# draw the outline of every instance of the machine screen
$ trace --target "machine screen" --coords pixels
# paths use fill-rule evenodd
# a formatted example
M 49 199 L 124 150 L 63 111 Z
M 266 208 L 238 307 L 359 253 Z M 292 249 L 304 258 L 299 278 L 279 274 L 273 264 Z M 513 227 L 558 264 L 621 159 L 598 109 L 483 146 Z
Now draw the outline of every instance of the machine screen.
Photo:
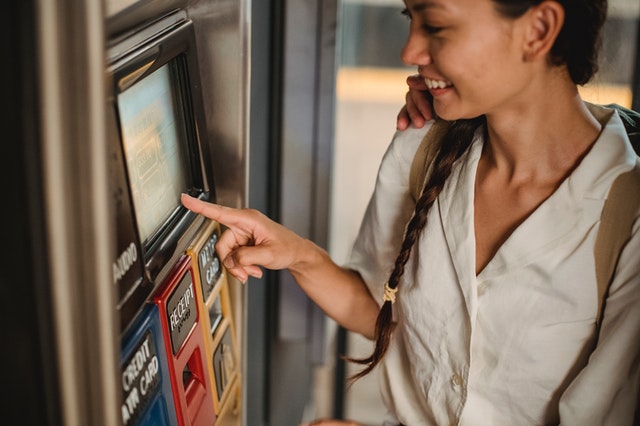
M 180 194 L 187 191 L 186 148 L 186 132 L 182 105 L 177 86 L 172 78 L 172 62 L 161 67 L 120 94 L 117 99 L 125 155 L 140 240 L 145 244 L 180 205 L 179 200 Z

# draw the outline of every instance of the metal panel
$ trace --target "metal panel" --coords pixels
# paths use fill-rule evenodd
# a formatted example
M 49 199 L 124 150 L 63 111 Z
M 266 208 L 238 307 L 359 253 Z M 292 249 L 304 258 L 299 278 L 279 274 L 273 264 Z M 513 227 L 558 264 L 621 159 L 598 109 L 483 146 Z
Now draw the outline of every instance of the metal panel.
M 288 0 L 283 2 L 283 19 L 281 103 L 280 139 L 280 163 L 278 217 L 279 221 L 302 236 L 309 238 L 322 246 L 326 246 L 328 223 L 329 178 L 330 174 L 333 140 L 334 68 L 336 17 L 336 0 L 317 1 Z M 280 272 L 277 299 L 277 332 L 272 352 L 274 356 L 271 365 L 271 395 L 269 419 L 272 424 L 295 424 L 301 420 L 304 410 L 309 408 L 313 383 L 313 365 L 323 360 L 325 315 L 303 294 L 288 272 Z
M 186 6 L 187 13 L 194 23 L 200 67 L 200 73 L 209 141 L 216 189 L 216 202 L 233 207 L 247 207 L 247 193 L 249 166 L 248 101 L 250 92 L 249 79 L 249 0 L 191 0 Z M 248 370 L 247 355 L 252 353 L 248 345 L 247 333 L 249 320 L 248 297 L 248 288 L 232 278 L 228 281 L 240 351 L 240 359 L 243 373 Z M 252 403 L 246 392 L 252 392 L 254 385 L 258 390 L 265 381 L 264 377 L 254 379 L 248 374 L 242 374 L 243 424 L 247 424 L 247 411 Z M 261 299 L 262 307 L 266 303 Z
M 203 95 L 214 169 L 214 178 L 216 185 L 217 201 L 222 204 L 234 207 L 243 207 L 247 205 L 246 189 L 248 168 L 247 164 L 248 136 L 247 131 L 248 109 L 248 40 L 246 16 L 247 1 L 227 0 L 206 1 L 200 0 L 190 2 L 186 7 L 187 13 L 194 23 L 198 48 Z
M 63 425 L 59 403 L 59 383 L 50 292 L 47 252 L 47 238 L 40 163 L 41 144 L 39 137 L 41 130 L 39 121 L 40 111 L 36 90 L 38 80 L 36 0 L 25 0 L 20 2 L 8 2 L 4 8 L 5 23 L 0 29 L 3 53 L 8 59 L 0 72 L 3 136 L 5 141 L 0 148 L 0 180 L 5 183 L 2 195 L 8 200 L 3 215 L 4 225 L 0 231 L 0 240 L 7 244 L 0 263 L 0 320 L 5 326 L 3 354 L 2 385 L 8 398 L 3 403 L 2 422 L 6 424 L 49 425 Z M 26 406 L 38 408 L 24 410 Z
M 109 221 L 107 157 L 106 153 L 103 14 L 101 2 L 79 2 L 75 0 L 43 0 L 38 2 L 38 58 L 40 74 L 39 96 L 42 112 L 42 162 L 50 268 L 55 334 L 57 344 L 62 416 L 65 425 L 119 425 L 119 412 L 116 322 L 114 313 L 115 297 L 108 254 L 113 244 L 113 224 Z
M 248 13 L 251 17 L 249 60 L 250 82 L 249 123 L 250 127 L 248 193 L 248 205 L 272 216 L 272 180 L 278 173 L 273 161 L 276 148 L 272 142 L 279 129 L 274 118 L 279 116 L 280 112 L 273 94 L 278 88 L 277 70 L 280 64 L 275 58 L 274 40 L 280 36 L 278 0 L 252 1 Z M 273 304 L 271 298 L 275 285 L 276 274 L 266 270 L 264 276 L 261 280 L 250 278 L 247 285 L 246 318 L 246 362 L 244 370 L 245 424 L 259 426 L 269 424 L 269 388 L 271 355 L 270 350 Z
M 303 236 L 310 238 L 321 245 L 326 245 L 328 218 L 328 199 L 333 133 L 333 104 L 336 1 L 288 1 L 286 8 L 282 98 L 282 144 L 280 201 L 279 206 L 281 223 Z M 280 309 L 279 336 L 286 339 L 305 339 L 310 328 L 307 317 L 296 313 L 305 298 L 300 289 L 289 280 L 282 279 L 280 291 Z

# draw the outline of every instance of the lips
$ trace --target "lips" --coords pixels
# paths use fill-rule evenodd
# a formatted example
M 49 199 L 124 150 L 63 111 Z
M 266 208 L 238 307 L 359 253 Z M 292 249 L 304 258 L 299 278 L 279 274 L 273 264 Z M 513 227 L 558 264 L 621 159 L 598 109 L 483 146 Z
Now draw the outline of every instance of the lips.
M 450 81 L 442 80 L 438 80 L 432 79 L 425 77 L 424 79 L 426 86 L 430 89 L 443 89 L 449 87 L 453 85 Z

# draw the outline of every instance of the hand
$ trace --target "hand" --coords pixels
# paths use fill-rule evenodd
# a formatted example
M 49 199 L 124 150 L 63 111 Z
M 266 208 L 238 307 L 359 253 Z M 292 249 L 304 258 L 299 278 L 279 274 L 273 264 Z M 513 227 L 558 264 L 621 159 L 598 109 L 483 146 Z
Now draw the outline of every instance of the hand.
M 275 222 L 256 210 L 248 209 L 236 209 L 205 202 L 182 193 L 181 201 L 184 206 L 195 213 L 203 215 L 224 225 L 228 228 L 221 236 L 216 244 L 216 252 L 229 272 L 243 283 L 251 276 L 258 278 L 262 278 L 262 271 L 260 266 L 270 269 L 286 269 L 295 264 L 300 254 L 304 239 L 283 226 Z
M 426 84 L 423 78 L 418 75 L 412 75 L 407 78 L 409 89 L 406 95 L 406 103 L 400 111 L 397 117 L 397 130 L 405 130 L 411 124 L 418 128 L 422 128 L 427 120 L 433 119 L 433 110 L 427 90 Z

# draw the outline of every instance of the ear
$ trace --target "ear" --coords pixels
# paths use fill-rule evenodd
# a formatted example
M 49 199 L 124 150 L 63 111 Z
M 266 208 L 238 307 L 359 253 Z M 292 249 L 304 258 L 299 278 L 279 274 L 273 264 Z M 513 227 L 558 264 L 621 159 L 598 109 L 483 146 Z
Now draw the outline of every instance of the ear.
M 527 27 L 526 36 L 524 40 L 524 60 L 531 61 L 547 57 L 557 37 L 563 26 L 565 17 L 565 12 L 563 7 L 559 2 L 552 0 L 545 0 L 539 4 L 531 7 L 527 14 Z

